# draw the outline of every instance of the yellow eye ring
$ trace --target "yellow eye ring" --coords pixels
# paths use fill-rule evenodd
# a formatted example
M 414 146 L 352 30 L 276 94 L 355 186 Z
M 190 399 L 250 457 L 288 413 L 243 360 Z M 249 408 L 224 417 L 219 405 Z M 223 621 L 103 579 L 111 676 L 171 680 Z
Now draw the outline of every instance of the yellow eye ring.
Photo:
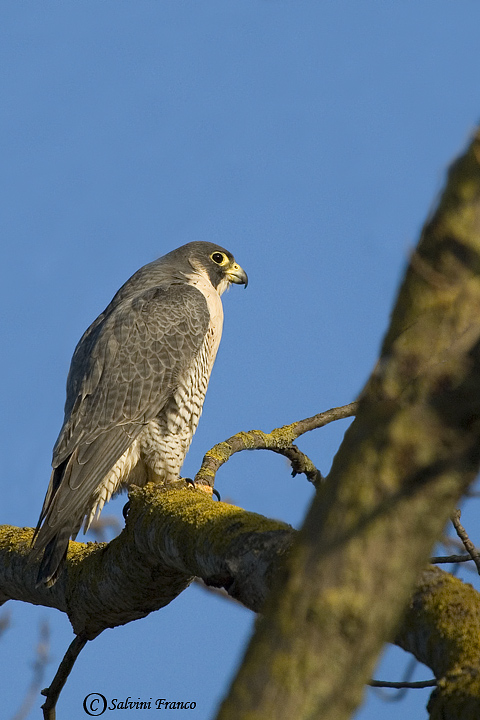
M 212 253 L 210 257 L 214 263 L 221 266 L 226 265 L 228 262 L 228 258 L 225 254 L 218 251 L 216 251 Z

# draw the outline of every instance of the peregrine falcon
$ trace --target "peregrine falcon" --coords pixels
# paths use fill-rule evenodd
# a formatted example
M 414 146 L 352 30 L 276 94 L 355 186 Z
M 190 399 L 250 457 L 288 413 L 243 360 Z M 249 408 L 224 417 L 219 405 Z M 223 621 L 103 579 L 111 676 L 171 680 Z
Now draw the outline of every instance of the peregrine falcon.
M 107 307 L 84 333 L 74 352 L 68 376 L 64 423 L 53 450 L 52 474 L 34 537 L 33 558 L 43 554 L 38 575 L 38 584 L 52 585 L 56 581 L 66 555 L 70 537 L 75 538 L 82 525 L 85 531 L 113 494 L 133 484 L 141 486 L 150 481 L 168 485 L 178 479 L 180 470 L 199 420 L 210 375 L 222 334 L 223 310 L 220 296 L 231 283 L 248 285 L 247 275 L 227 250 L 209 242 L 191 242 L 142 267 L 121 287 Z

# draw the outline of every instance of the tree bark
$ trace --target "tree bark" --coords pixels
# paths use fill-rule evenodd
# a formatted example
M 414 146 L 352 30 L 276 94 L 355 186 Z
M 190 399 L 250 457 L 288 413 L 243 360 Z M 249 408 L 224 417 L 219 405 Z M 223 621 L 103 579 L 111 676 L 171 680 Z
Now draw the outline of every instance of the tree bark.
M 395 640 L 396 644 L 414 655 L 418 660 L 431 668 L 438 681 L 437 687 L 432 694 L 428 706 L 431 720 L 477 720 L 480 715 L 480 595 L 476 590 L 452 575 L 430 565 L 422 572 Z
M 168 604 L 189 585 L 194 576 L 201 577 L 208 585 L 225 588 L 229 595 L 256 612 L 260 609 L 282 558 L 291 543 L 293 530 L 290 526 L 221 502 L 215 502 L 205 492 L 188 489 L 163 491 L 152 483 L 143 488 L 133 488 L 130 493 L 130 507 L 125 528 L 119 536 L 109 543 L 88 543 L 70 542 L 65 570 L 52 588 L 35 587 L 39 562 L 30 562 L 30 552 L 33 529 L 0 526 L 0 603 L 13 599 L 56 608 L 67 614 L 75 633 L 91 640 L 108 627 L 115 627 L 140 618 Z

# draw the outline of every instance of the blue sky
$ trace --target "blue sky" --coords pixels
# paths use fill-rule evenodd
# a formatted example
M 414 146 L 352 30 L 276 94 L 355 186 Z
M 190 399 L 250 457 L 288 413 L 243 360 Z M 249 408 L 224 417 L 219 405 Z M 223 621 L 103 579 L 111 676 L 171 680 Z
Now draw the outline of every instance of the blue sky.
M 2 239 L 0 364 L 2 483 L 1 523 L 35 525 L 48 481 L 51 451 L 62 421 L 66 373 L 77 340 L 123 282 L 141 265 L 190 240 L 212 240 L 230 249 L 250 276 L 247 291 L 234 287 L 224 299 L 226 326 L 200 424 L 184 467 L 184 475 L 194 475 L 206 449 L 240 429 L 269 429 L 355 399 L 375 361 L 407 256 L 441 188 L 448 163 L 462 149 L 480 116 L 478 31 L 480 8 L 477 2 L 354 0 L 241 0 L 81 0 L 4 0 L 0 8 L 0 231 Z M 252 628 L 251 613 L 191 587 L 169 607 L 141 621 L 105 633 L 83 652 L 59 702 L 60 717 L 83 718 L 82 700 L 95 690 L 111 697 L 195 699 L 195 720 L 207 720 L 224 694 Z M 261 452 L 237 455 L 218 474 L 217 485 L 223 496 L 248 509 L 299 525 L 312 494 L 304 479 L 291 479 L 286 463 L 278 456 Z M 48 618 L 52 632 L 50 679 L 72 636 L 66 618 L 48 609 L 11 604 L 12 624 L 0 643 L 0 658 L 12 668 L 0 680 L 4 716 L 11 718 L 30 679 L 30 663 L 41 619 Z M 402 705 L 382 705 L 370 691 L 355 719 L 425 720 L 427 692 L 411 692 Z M 299 444 L 326 474 L 347 424 L 341 423 L 306 436 Z M 376 675 L 398 680 L 408 657 L 391 650 Z M 464 519 L 474 541 L 478 534 L 478 508 L 465 510 Z M 124 498 L 109 505 L 103 515 L 119 514 Z

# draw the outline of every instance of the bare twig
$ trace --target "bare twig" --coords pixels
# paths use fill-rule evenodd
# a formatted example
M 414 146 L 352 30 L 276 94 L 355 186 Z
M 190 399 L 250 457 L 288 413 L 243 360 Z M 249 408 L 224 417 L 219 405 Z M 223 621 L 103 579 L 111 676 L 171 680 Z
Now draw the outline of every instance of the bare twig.
M 354 416 L 358 407 L 358 402 L 353 402 L 347 405 L 330 409 L 316 415 L 273 430 L 269 434 L 259 430 L 238 433 L 223 442 L 216 445 L 204 455 L 202 465 L 195 478 L 195 483 L 213 486 L 215 475 L 219 468 L 230 459 L 232 455 L 243 450 L 266 449 L 282 454 L 291 460 L 294 474 L 305 473 L 310 481 L 316 483 L 321 479 L 321 475 L 310 460 L 293 445 L 294 440 L 304 433 L 317 429 L 337 420 Z
M 273 431 L 271 434 L 277 433 L 284 433 L 290 430 L 292 434 L 291 442 L 303 434 L 312 430 L 320 428 L 334 421 L 354 416 L 358 409 L 358 402 L 356 401 L 349 404 L 329 409 L 313 416 L 293 423 Z
M 379 688 L 406 689 L 419 689 L 431 687 L 435 687 L 437 685 L 437 681 L 434 679 L 431 680 L 414 682 L 400 682 L 380 681 L 372 680 L 368 683 L 370 687 Z
M 477 573 L 477 569 L 474 565 L 471 556 L 452 552 L 452 555 L 446 556 L 444 561 L 440 561 L 442 556 L 438 558 L 431 558 L 430 562 L 433 564 L 438 564 L 451 562 L 453 566 L 450 570 L 450 572 L 455 575 L 459 573 L 460 563 L 465 563 L 467 571 Z M 441 544 L 445 547 L 453 550 L 463 551 L 465 547 L 462 541 L 458 537 L 454 537 L 445 535 L 442 537 Z
M 473 558 L 469 555 L 452 555 L 448 556 L 441 556 L 433 557 L 429 560 L 431 564 L 441 564 L 456 563 L 471 562 Z
M 24 699 L 19 709 L 14 716 L 12 720 L 23 720 L 27 718 L 38 696 L 39 691 L 42 686 L 46 667 L 50 660 L 49 654 L 50 644 L 50 631 L 48 622 L 44 621 L 40 626 L 39 640 L 36 651 L 36 657 L 33 664 L 33 677 Z
M 46 697 L 45 703 L 42 705 L 44 720 L 55 720 L 56 716 L 55 708 L 60 694 L 66 682 L 76 660 L 81 651 L 86 644 L 88 640 L 85 635 L 77 635 L 72 642 L 66 652 L 59 666 L 56 674 L 49 688 L 42 690 L 41 694 Z
M 461 512 L 458 508 L 454 512 L 451 519 L 457 533 L 457 534 L 462 541 L 465 548 L 476 565 L 479 575 L 480 573 L 480 552 L 475 547 L 469 538 L 467 532 L 460 522 Z
M 418 663 L 417 659 L 415 657 L 411 657 L 407 663 L 404 670 L 402 680 L 397 682 L 372 680 L 368 683 L 373 689 L 377 696 L 386 702 L 399 702 L 404 698 L 409 688 L 417 686 L 414 682 L 412 686 L 412 678 Z M 388 688 L 391 690 L 395 690 L 395 692 L 386 692 L 384 688 Z

